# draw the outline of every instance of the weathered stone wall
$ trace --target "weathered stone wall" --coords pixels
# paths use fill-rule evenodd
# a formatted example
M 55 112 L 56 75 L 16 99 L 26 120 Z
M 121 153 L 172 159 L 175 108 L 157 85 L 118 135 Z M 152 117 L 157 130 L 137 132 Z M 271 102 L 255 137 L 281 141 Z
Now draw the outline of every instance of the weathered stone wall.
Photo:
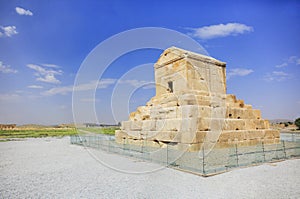
M 10 130 L 15 128 L 16 126 L 16 124 L 0 124 L 0 130 Z
M 125 142 L 135 144 L 141 144 L 147 142 L 148 145 L 161 146 L 170 142 L 178 146 L 179 149 L 184 148 L 190 150 L 199 150 L 203 143 L 218 143 L 219 146 L 226 146 L 227 144 L 238 143 L 242 145 L 254 144 L 261 141 L 268 143 L 273 143 L 279 141 L 279 131 L 269 129 L 269 122 L 261 118 L 261 114 L 259 110 L 252 109 L 252 106 L 245 104 L 243 100 L 239 100 L 233 95 L 226 94 L 226 64 L 213 58 L 201 55 L 173 47 L 164 51 L 155 65 L 156 95 L 144 106 L 138 107 L 136 111 L 130 114 L 129 120 L 122 122 L 121 130 L 116 131 L 116 138 L 117 142 Z

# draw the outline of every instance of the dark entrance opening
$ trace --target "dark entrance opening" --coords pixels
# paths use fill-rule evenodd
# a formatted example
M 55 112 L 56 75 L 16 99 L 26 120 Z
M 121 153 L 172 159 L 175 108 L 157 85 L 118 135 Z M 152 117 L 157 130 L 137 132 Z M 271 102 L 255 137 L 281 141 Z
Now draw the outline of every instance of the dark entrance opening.
M 168 89 L 172 94 L 173 92 L 173 83 L 174 82 L 170 81 L 168 83 Z

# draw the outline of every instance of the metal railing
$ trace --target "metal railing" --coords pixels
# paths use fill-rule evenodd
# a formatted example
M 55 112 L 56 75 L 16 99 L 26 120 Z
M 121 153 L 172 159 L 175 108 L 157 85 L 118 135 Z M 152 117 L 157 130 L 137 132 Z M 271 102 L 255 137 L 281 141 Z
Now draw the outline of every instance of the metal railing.
M 230 170 L 234 168 L 261 164 L 267 162 L 271 162 L 300 157 L 300 140 L 291 135 L 289 139 L 286 135 L 285 139 L 276 144 L 266 144 L 262 141 L 256 145 L 248 146 L 240 146 L 236 144 L 226 148 L 216 148 L 212 150 L 207 154 L 204 148 L 196 152 L 186 152 L 177 150 L 175 146 L 169 144 L 163 148 L 151 147 L 146 144 L 136 145 L 125 143 L 116 143 L 113 136 L 93 135 L 72 135 L 70 139 L 71 144 L 75 144 L 102 150 L 109 152 L 128 156 L 147 161 L 156 163 L 170 167 L 188 171 L 205 176 L 213 175 L 222 172 Z

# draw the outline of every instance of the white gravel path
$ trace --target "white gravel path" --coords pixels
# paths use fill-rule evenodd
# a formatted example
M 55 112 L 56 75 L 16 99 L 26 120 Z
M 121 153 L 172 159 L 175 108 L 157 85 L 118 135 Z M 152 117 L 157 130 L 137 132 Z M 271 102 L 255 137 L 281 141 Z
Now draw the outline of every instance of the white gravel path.
M 0 197 L 3 198 L 300 198 L 300 160 L 290 160 L 274 164 L 266 164 L 259 166 L 234 170 L 226 173 L 206 178 L 168 168 L 162 169 L 156 172 L 144 174 L 131 174 L 118 172 L 104 166 L 94 159 L 83 147 L 69 144 L 69 138 L 47 138 L 29 139 L 22 141 L 0 142 Z M 101 155 L 109 160 L 111 163 L 135 170 L 151 169 L 158 166 L 151 163 L 137 161 L 133 159 L 113 154 L 91 150 L 94 154 Z

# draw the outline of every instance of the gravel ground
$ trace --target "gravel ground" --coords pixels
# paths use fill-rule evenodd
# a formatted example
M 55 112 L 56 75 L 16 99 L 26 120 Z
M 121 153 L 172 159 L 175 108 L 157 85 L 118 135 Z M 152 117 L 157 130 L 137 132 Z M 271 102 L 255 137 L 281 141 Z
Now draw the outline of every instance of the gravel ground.
M 161 169 L 155 172 L 151 172 L 140 174 L 133 174 L 117 171 L 101 164 L 92 156 L 101 157 L 101 160 L 116 168 L 134 171 L 150 171 L 157 168 L 156 164 L 144 162 L 114 154 L 109 154 L 103 151 L 89 150 L 79 146 L 69 144 L 69 138 L 47 138 L 27 139 L 23 141 L 0 142 L 0 197 L 3 198 L 300 198 L 300 161 L 299 159 L 234 170 L 229 172 L 207 178 L 167 168 Z

